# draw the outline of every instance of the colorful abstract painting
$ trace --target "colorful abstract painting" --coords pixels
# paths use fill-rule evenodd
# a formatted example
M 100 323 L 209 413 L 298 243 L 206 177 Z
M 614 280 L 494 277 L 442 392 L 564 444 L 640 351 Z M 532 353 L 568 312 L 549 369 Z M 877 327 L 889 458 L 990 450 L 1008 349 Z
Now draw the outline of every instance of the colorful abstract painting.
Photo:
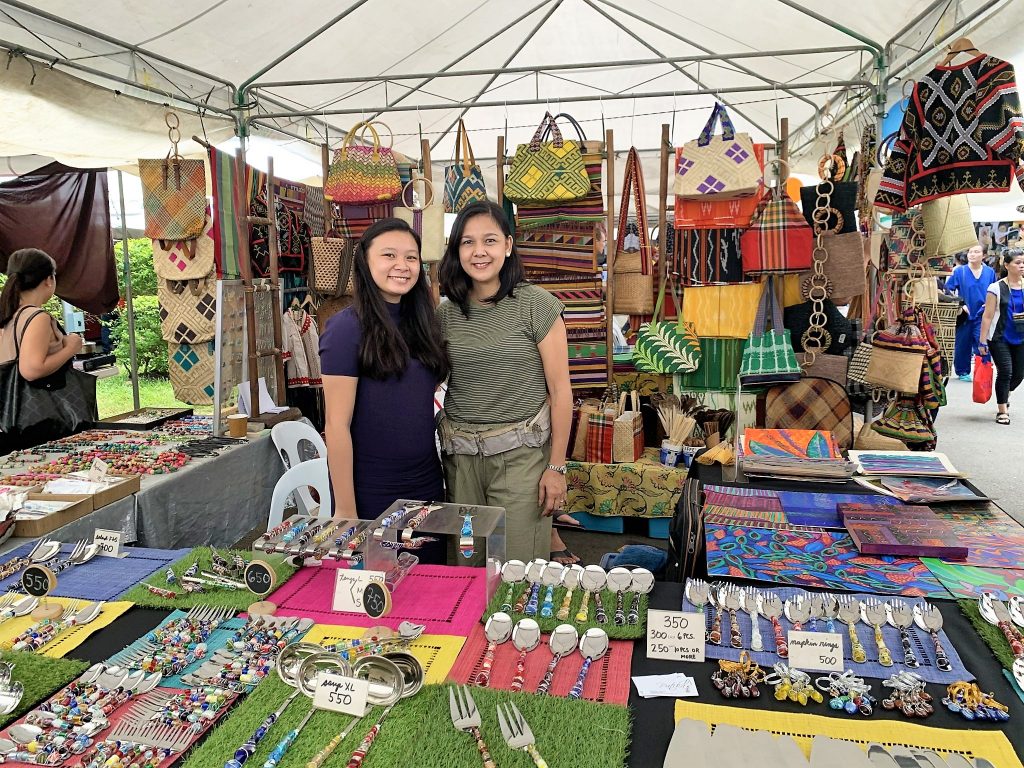
M 996 568 L 1020 569 L 1024 563 L 1024 527 L 996 506 L 989 504 L 982 507 L 975 505 L 944 505 L 934 510 L 936 515 L 949 523 L 956 536 L 969 550 L 967 559 L 957 564 Z
M 792 524 L 840 529 L 844 527 L 838 509 L 838 504 L 851 503 L 877 505 L 890 505 L 894 503 L 893 499 L 879 495 L 861 494 L 843 494 L 779 491 L 777 495 L 784 511 L 787 521 Z
M 849 456 L 850 460 L 858 464 L 858 473 L 866 475 L 880 475 L 957 476 L 957 471 L 945 455 L 940 453 L 918 452 L 850 451 Z
M 749 428 L 744 431 L 744 454 L 749 455 L 808 459 L 840 459 L 841 455 L 831 432 L 815 430 L 777 429 L 761 429 Z
M 980 496 L 957 479 L 922 477 L 893 477 L 881 477 L 879 482 L 887 490 L 903 501 L 911 504 L 918 503 L 978 502 L 987 501 L 986 497 Z
M 761 527 L 747 523 L 739 524 L 713 519 L 705 519 L 708 575 L 721 576 L 836 590 L 925 597 L 948 598 L 949 594 L 919 559 L 861 555 L 847 533 L 798 526 Z
M 948 523 L 940 518 L 927 506 L 913 506 L 841 504 L 839 510 L 847 530 L 860 552 L 864 554 L 916 557 L 941 557 L 961 561 L 967 558 L 968 548 L 962 544 Z
M 984 592 L 993 592 L 1004 602 L 1012 595 L 1024 596 L 1024 569 L 988 568 L 949 563 L 936 558 L 922 558 L 922 562 L 947 590 L 956 597 L 974 600 L 979 598 Z

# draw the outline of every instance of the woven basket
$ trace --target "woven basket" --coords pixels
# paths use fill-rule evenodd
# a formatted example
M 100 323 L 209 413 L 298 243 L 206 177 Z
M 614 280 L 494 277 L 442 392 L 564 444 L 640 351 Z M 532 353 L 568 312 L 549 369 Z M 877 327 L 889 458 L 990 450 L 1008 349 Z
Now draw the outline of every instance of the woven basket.
M 193 345 L 168 342 L 169 374 L 174 395 L 177 400 L 192 405 L 213 405 L 215 367 L 216 363 L 216 352 L 214 340 Z
M 951 361 L 954 356 L 957 317 L 961 311 L 959 304 L 954 302 L 940 302 L 936 303 L 922 303 L 918 305 L 935 329 L 936 337 L 940 347 L 940 351 L 947 361 Z
M 349 238 L 333 237 L 329 238 L 313 237 L 311 241 L 312 258 L 310 264 L 310 283 L 315 292 L 327 298 L 335 298 L 341 295 L 347 290 L 351 277 L 353 262 L 353 252 Z
M 203 279 L 175 281 L 159 279 L 157 293 L 159 302 L 162 337 L 167 342 L 195 344 L 214 339 L 216 332 L 216 322 L 217 306 L 216 296 L 217 288 L 215 276 L 211 275 Z

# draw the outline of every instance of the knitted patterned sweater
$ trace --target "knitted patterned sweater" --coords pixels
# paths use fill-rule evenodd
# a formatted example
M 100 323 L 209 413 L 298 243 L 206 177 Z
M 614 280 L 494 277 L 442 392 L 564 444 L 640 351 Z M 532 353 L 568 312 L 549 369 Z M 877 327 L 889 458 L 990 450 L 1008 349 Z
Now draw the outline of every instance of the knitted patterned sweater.
M 1014 173 L 1024 187 L 1024 170 L 1018 166 L 1024 137 L 1024 123 L 1012 64 L 986 55 L 980 55 L 964 63 L 935 67 L 915 84 L 898 136 L 885 167 L 875 202 L 881 208 L 902 211 L 918 203 L 941 197 L 975 191 L 1008 192 Z

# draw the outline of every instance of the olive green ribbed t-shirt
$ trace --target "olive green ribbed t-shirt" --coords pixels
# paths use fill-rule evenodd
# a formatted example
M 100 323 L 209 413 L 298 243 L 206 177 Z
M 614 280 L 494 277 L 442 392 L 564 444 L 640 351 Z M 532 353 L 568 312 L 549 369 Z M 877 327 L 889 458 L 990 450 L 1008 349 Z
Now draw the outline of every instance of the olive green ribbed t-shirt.
M 548 292 L 536 285 L 522 284 L 495 305 L 482 305 L 471 301 L 468 319 L 463 315 L 458 305 L 446 300 L 438 308 L 437 313 L 449 345 L 451 368 L 444 408 L 447 415 L 453 420 L 477 424 L 499 424 L 527 420 L 536 415 L 547 398 L 546 380 L 538 344 L 544 339 L 565 307 Z

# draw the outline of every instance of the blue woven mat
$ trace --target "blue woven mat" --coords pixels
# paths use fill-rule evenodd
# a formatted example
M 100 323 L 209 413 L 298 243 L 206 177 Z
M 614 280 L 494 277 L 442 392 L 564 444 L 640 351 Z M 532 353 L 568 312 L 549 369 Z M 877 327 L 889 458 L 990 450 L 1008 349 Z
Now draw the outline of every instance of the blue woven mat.
M 130 547 L 124 550 L 128 556 L 121 558 L 97 557 L 82 565 L 70 566 L 57 575 L 58 584 L 53 596 L 100 601 L 111 600 L 125 592 L 186 554 L 190 549 L 170 550 Z M 61 547 L 61 554 L 46 565 L 55 566 L 68 557 L 74 547 L 70 543 Z M 0 582 L 0 591 L 6 591 L 20 582 L 21 574 L 17 573 Z M 36 542 L 31 542 L 11 551 L 9 560 L 27 555 Z
M 836 631 L 843 635 L 845 667 L 866 678 L 886 679 L 896 672 L 907 668 L 902 664 L 904 657 L 899 632 L 896 628 L 886 625 L 882 629 L 884 641 L 896 663 L 889 668 L 877 663 L 878 654 L 872 628 L 859 621 L 854 627 L 867 655 L 868 661 L 859 664 L 852 661 L 847 625 L 835 620 Z M 929 634 L 921 631 L 914 625 L 908 631 L 921 667 L 911 670 L 928 682 L 946 684 L 963 680 L 969 681 L 976 678 L 964 666 L 955 648 L 943 629 L 939 634 L 941 643 L 953 668 L 950 672 L 942 672 L 935 665 L 934 645 Z M 781 660 L 774 652 L 775 640 L 771 622 L 759 615 L 758 624 L 764 647 L 771 650 L 749 653 L 754 661 L 764 667 L 770 667 Z M 715 645 L 708 642 L 705 651 L 706 658 L 738 660 L 742 650 Z M 750 614 L 738 610 L 737 615 L 744 648 L 749 649 L 752 635 Z M 798 588 L 778 586 L 765 591 L 771 591 L 784 601 L 798 594 L 809 594 Z M 729 616 L 725 614 L 722 621 L 723 642 L 729 642 Z M 698 611 L 683 595 L 681 611 L 689 612 Z M 706 605 L 705 614 L 708 628 L 710 628 L 715 609 Z M 792 629 L 792 625 L 783 615 L 779 620 L 786 635 Z M 856 594 L 859 599 L 878 599 L 878 595 Z M 909 605 L 917 601 L 907 598 L 893 597 Z M 826 623 L 820 620 L 817 625 L 818 631 L 825 631 Z M 809 630 L 809 624 L 803 628 Z
M 207 641 L 207 652 L 205 657 L 195 661 L 184 669 L 176 676 L 164 678 L 160 681 L 160 686 L 166 688 L 189 688 L 180 678 L 194 671 L 216 651 L 222 649 L 231 638 L 235 631 L 245 625 L 245 619 L 239 618 L 232 618 L 223 622 L 211 634 Z M 157 630 L 153 630 L 107 660 L 111 663 L 119 663 L 120 659 L 133 652 L 138 646 L 147 641 L 151 633 Z M 183 618 L 188 614 L 184 611 L 176 610 L 161 623 L 157 629 L 167 626 L 174 622 Z

